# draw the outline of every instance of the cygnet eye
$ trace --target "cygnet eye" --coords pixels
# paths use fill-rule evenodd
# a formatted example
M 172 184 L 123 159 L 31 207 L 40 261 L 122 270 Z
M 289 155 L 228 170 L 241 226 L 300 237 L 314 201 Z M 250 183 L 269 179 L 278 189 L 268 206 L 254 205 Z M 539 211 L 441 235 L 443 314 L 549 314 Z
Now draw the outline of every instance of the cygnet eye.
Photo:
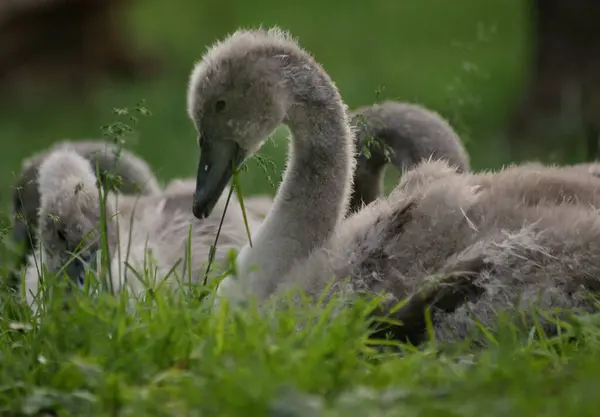
M 65 234 L 63 230 L 59 230 L 58 229 L 57 234 L 58 239 L 62 241 L 63 242 L 67 242 L 66 234 Z
M 226 109 L 226 102 L 223 100 L 217 100 L 215 103 L 215 112 L 219 113 Z
M 82 270 L 77 278 L 76 283 L 79 288 L 84 288 L 85 286 L 85 272 L 83 271 Z
M 198 146 L 202 147 L 206 143 L 207 139 L 206 134 L 204 133 L 200 133 L 197 138 Z

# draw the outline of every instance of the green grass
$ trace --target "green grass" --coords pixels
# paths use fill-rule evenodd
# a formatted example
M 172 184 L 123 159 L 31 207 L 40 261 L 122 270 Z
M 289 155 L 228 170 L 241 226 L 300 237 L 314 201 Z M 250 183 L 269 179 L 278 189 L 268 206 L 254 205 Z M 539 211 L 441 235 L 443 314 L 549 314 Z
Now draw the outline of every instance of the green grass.
M 90 297 L 80 293 L 64 299 L 58 286 L 55 294 L 67 304 L 51 302 L 40 323 L 9 290 L 0 291 L 0 415 L 42 415 L 52 409 L 59 416 L 470 416 L 595 416 L 599 408 L 600 362 L 600 328 L 596 317 L 589 317 L 570 330 L 578 336 L 575 342 L 565 335 L 549 340 L 519 333 L 476 351 L 459 345 L 441 354 L 434 343 L 417 350 L 406 347 L 395 353 L 376 351 L 367 341 L 366 303 L 343 309 L 305 305 L 277 311 L 252 307 L 233 310 L 223 306 L 213 312 L 200 287 L 176 296 L 161 289 L 149 291 L 146 298 L 128 303 L 126 295 Z M 141 43 L 160 52 L 167 59 L 161 79 L 134 85 L 107 85 L 83 104 L 58 96 L 41 96 L 4 106 L 0 115 L 2 162 L 0 169 L 0 200 L 8 210 L 10 190 L 23 158 L 61 138 L 100 137 L 103 126 L 114 121 L 113 107 L 134 107 L 142 98 L 153 114 L 138 123 L 139 136 L 128 139 L 130 147 L 150 162 L 161 179 L 194 175 L 197 157 L 194 132 L 185 112 L 185 92 L 188 73 L 207 45 L 239 26 L 278 25 L 291 30 L 333 76 L 350 108 L 386 98 L 421 102 L 449 117 L 466 140 L 476 169 L 507 163 L 505 147 L 496 137 L 517 97 L 527 56 L 526 19 L 522 0 L 424 0 L 349 2 L 324 2 L 313 0 L 291 3 L 272 0 L 211 2 L 145 0 L 130 13 Z M 277 138 L 262 154 L 276 163 L 268 178 L 255 161 L 241 177 L 244 193 L 273 192 L 287 147 Z
M 52 410 L 59 416 L 328 416 L 534 416 L 596 415 L 600 400 L 597 395 L 600 366 L 597 357 L 600 330 L 596 316 L 585 319 L 563 336 L 552 339 L 533 338 L 513 332 L 481 351 L 470 351 L 458 345 L 450 349 L 430 344 L 419 350 L 407 347 L 397 351 L 375 348 L 367 342 L 366 301 L 340 310 L 335 299 L 326 304 L 280 305 L 278 310 L 250 306 L 233 309 L 224 303 L 211 310 L 210 298 L 203 298 L 197 287 L 188 294 L 174 294 L 160 287 L 129 303 L 126 293 L 116 297 L 105 293 L 95 298 L 79 292 L 67 297 L 62 286 L 55 284 L 53 301 L 48 301 L 39 325 L 27 308 L 4 294 L 0 327 L 0 415 L 41 415 Z

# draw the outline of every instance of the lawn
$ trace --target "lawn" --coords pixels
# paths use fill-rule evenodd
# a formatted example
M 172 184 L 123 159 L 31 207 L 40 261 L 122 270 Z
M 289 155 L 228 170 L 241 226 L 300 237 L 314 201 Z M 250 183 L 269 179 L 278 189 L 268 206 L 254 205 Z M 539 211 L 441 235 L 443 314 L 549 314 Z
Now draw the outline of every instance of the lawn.
M 146 298 L 129 302 L 126 296 L 72 294 L 65 303 L 50 303 L 41 324 L 7 291 L 0 292 L 0 415 L 117 416 L 491 416 L 594 416 L 600 407 L 597 391 L 600 384 L 600 328 L 596 317 L 585 317 L 568 328 L 568 334 L 549 339 L 522 332 L 489 338 L 486 349 L 429 344 L 418 349 L 399 345 L 400 352 L 376 349 L 367 340 L 366 304 L 362 303 L 340 310 L 333 305 L 291 306 L 278 311 L 247 306 L 236 310 L 224 304 L 214 311 L 201 288 L 191 288 L 191 293 L 174 295 L 162 289 L 149 292 Z M 161 181 L 194 175 L 197 159 L 194 130 L 185 112 L 185 94 L 188 72 L 210 43 L 241 26 L 279 25 L 292 31 L 332 75 L 351 109 L 385 98 L 420 102 L 449 118 L 466 141 L 474 168 L 496 167 L 507 161 L 505 146 L 497 137 L 519 94 L 527 56 L 526 19 L 522 0 L 425 0 L 342 2 L 306 1 L 293 3 L 270 0 L 211 2 L 145 0 L 131 10 L 132 28 L 141 43 L 160 52 L 165 59 L 162 78 L 134 85 L 107 85 L 83 104 L 59 96 L 42 96 L 15 103 L 4 103 L 0 115 L 2 146 L 0 173 L 0 201 L 8 215 L 12 184 L 23 158 L 59 139 L 100 137 L 103 126 L 125 118 L 114 115 L 113 108 L 133 108 L 142 100 L 153 115 L 140 118 L 127 145 L 151 163 Z M 241 177 L 244 193 L 273 192 L 286 152 L 284 130 L 263 152 L 277 167 L 266 173 L 255 164 Z
M 62 303 L 48 304 L 42 326 L 36 326 L 26 308 L 4 299 L 0 341 L 3 348 L 0 366 L 0 415 L 49 415 L 51 409 L 59 416 L 353 416 L 534 416 L 595 416 L 599 405 L 597 393 L 600 370 L 597 353 L 600 334 L 597 319 L 590 318 L 571 329 L 578 342 L 569 341 L 569 337 L 535 340 L 524 334 L 495 339 L 490 336 L 488 349 L 477 351 L 431 344 L 419 350 L 406 347 L 399 352 L 377 351 L 366 342 L 365 302 L 340 311 L 335 301 L 325 304 L 258 310 L 250 306 L 239 309 L 228 308 L 225 304 L 209 312 L 209 303 L 196 292 L 182 297 L 158 290 L 128 306 L 126 296 L 116 297 L 105 294 L 95 299 L 79 293 L 69 298 L 67 312 Z

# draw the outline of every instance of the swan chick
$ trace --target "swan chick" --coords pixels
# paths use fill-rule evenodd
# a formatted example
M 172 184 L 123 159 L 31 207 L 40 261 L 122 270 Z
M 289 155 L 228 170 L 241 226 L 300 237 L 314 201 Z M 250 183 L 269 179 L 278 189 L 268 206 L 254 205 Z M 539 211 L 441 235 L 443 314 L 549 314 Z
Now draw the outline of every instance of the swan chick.
M 205 219 L 197 220 L 189 210 L 196 184 L 187 180 L 175 180 L 161 193 L 154 195 L 133 196 L 110 193 L 106 195 L 106 223 L 109 234 L 108 245 L 108 256 L 113 290 L 120 291 L 125 285 L 136 294 L 144 291 L 147 285 L 128 272 L 129 265 L 144 278 L 167 279 L 170 287 L 179 278 L 194 281 L 202 280 L 216 232 L 221 227 L 219 242 L 214 253 L 216 265 L 227 259 L 230 250 L 242 247 L 248 240 L 243 217 L 239 209 L 227 210 L 222 226 L 221 216 L 228 195 L 222 195 L 218 200 L 214 214 Z M 51 153 L 41 165 L 39 178 L 41 201 L 39 233 L 39 245 L 43 249 L 41 263 L 46 264 L 51 272 L 58 270 L 69 261 L 81 241 L 85 241 L 84 257 L 94 259 L 99 252 L 101 215 L 99 199 L 95 176 L 86 160 L 71 149 L 60 149 Z M 89 262 L 72 263 L 66 269 L 74 281 L 81 277 Z M 31 254 L 27 275 L 28 289 L 34 287 L 40 278 L 32 266 L 36 260 Z M 247 218 L 250 230 L 254 229 L 260 222 L 250 214 Z M 150 268 L 148 262 L 152 262 L 153 276 L 149 277 L 144 274 Z M 189 244 L 193 252 L 191 260 L 187 257 L 188 241 L 191 236 Z
M 36 250 L 30 257 L 30 262 L 26 272 L 26 292 L 29 297 L 37 292 L 39 278 L 36 266 L 31 262 L 37 253 L 41 253 L 41 258 L 37 264 L 43 263 L 49 272 L 55 274 L 66 266 L 65 271 L 71 282 L 82 286 L 86 270 L 91 266 L 101 248 L 100 215 L 100 203 L 96 178 L 92 172 L 88 161 L 72 149 L 60 149 L 49 154 L 40 164 L 38 178 L 40 203 L 38 229 L 40 250 Z M 113 246 L 115 239 L 114 230 L 108 221 L 108 242 Z M 107 206 L 107 218 L 112 214 L 112 208 Z

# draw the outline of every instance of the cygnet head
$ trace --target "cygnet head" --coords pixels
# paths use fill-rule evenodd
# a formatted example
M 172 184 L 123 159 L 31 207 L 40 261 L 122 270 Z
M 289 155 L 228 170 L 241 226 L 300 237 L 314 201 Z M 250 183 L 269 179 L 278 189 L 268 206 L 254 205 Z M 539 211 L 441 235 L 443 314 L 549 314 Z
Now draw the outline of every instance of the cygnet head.
M 100 140 L 87 140 L 73 141 L 65 140 L 54 144 L 48 149 L 29 157 L 23 161 L 21 173 L 17 180 L 12 196 L 13 222 L 13 236 L 15 241 L 24 245 L 21 262 L 26 262 L 28 256 L 37 243 L 37 234 L 38 212 L 40 204 L 38 173 L 41 164 L 49 154 L 59 149 L 71 149 L 85 158 L 94 174 L 96 174 L 96 164 L 98 169 L 99 177 L 104 186 L 112 191 L 119 191 L 124 194 L 156 194 L 162 191 L 149 165 L 140 157 L 128 150 L 122 149 L 111 143 Z M 118 177 L 121 181 L 112 181 L 108 177 Z
M 352 123 L 357 126 L 357 143 L 360 149 L 367 147 L 370 155 L 360 155 L 357 164 L 367 165 L 372 171 L 380 171 L 389 161 L 401 169 L 410 169 L 425 159 L 445 159 L 460 172 L 469 171 L 469 157 L 459 136 L 449 122 L 436 112 L 420 105 L 412 103 L 387 100 L 373 105 L 359 108 L 352 112 Z M 368 141 L 369 137 L 376 140 L 370 147 Z
M 391 163 L 403 173 L 410 170 L 423 161 L 444 159 L 459 172 L 469 171 L 469 156 L 458 135 L 447 121 L 437 113 L 417 104 L 389 100 L 369 106 L 356 109 L 352 114 L 352 123 L 356 129 L 356 142 L 358 153 L 356 157 L 356 169 L 354 175 L 354 189 L 350 205 L 350 211 L 357 211 L 383 194 L 383 181 L 386 165 Z
M 52 152 L 40 165 L 38 178 L 40 198 L 39 228 L 39 241 L 45 254 L 44 258 L 49 271 L 55 273 L 64 267 L 67 274 L 71 280 L 79 285 L 83 284 L 86 269 L 92 265 L 101 248 L 101 210 L 96 178 L 92 172 L 88 161 L 73 150 L 64 149 Z M 115 240 L 111 226 L 111 221 L 107 220 L 109 244 Z M 111 217 L 113 211 L 107 201 L 106 213 L 107 219 Z
M 188 89 L 188 113 L 196 128 L 198 144 L 201 152 L 197 174 L 197 185 L 193 213 L 198 218 L 206 217 L 211 211 L 231 177 L 234 170 L 249 156 L 260 148 L 265 140 L 278 126 L 284 122 L 296 95 L 316 95 L 314 91 L 302 90 L 302 79 L 308 76 L 297 63 L 301 54 L 306 61 L 307 55 L 285 31 L 275 28 L 271 29 L 240 30 L 209 48 L 192 72 Z
M 352 115 L 352 123 L 356 129 L 357 159 L 354 180 L 354 191 L 351 202 L 351 211 L 356 211 L 383 194 L 383 178 L 386 165 L 391 162 L 401 172 L 408 171 L 424 160 L 445 160 L 459 172 L 469 171 L 469 157 L 458 135 L 448 121 L 437 113 L 417 104 L 392 101 L 384 101 L 373 105 L 356 109 Z

